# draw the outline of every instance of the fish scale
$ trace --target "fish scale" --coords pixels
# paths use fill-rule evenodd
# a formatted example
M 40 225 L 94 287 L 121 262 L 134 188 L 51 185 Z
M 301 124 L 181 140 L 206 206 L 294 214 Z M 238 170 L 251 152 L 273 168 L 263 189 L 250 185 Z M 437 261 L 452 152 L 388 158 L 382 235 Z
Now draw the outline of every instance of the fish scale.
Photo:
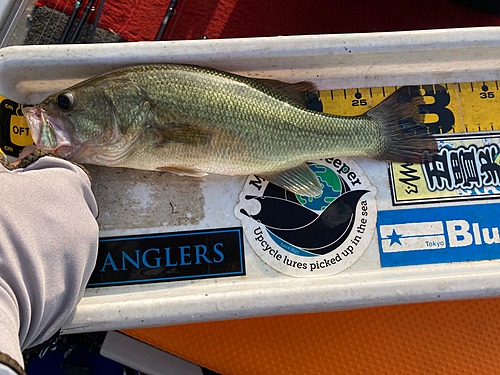
M 423 148 L 433 153 L 437 148 L 435 142 L 427 135 L 403 134 L 398 119 L 413 118 L 413 112 L 418 111 L 419 97 L 403 89 L 367 113 L 356 117 L 336 116 L 308 110 L 300 102 L 299 88 L 313 87 L 307 83 L 289 84 L 268 80 L 260 81 L 220 71 L 193 66 L 167 64 L 140 66 L 118 70 L 86 81 L 51 96 L 35 108 L 25 112 L 38 147 L 47 148 L 77 162 L 144 169 L 163 169 L 184 175 L 199 176 L 209 173 L 232 175 L 258 174 L 277 184 L 297 193 L 312 196 L 321 193 L 321 184 L 305 164 L 307 160 L 336 156 L 364 156 L 384 160 L 419 160 Z M 65 148 L 59 148 L 57 139 L 65 140 Z M 66 139 L 79 140 L 68 147 Z

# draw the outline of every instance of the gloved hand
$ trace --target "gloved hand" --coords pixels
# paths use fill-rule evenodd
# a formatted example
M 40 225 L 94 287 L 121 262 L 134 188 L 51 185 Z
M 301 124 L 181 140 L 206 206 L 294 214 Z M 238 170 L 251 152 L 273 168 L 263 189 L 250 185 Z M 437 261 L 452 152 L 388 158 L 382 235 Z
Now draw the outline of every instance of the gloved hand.
M 21 350 L 43 343 L 58 331 L 80 299 L 95 264 L 98 244 L 97 207 L 91 188 L 90 176 L 81 167 L 62 159 L 51 156 L 46 151 L 37 150 L 13 165 L 0 154 L 0 350 L 0 374 L 4 363 L 18 373 L 22 373 L 23 361 Z

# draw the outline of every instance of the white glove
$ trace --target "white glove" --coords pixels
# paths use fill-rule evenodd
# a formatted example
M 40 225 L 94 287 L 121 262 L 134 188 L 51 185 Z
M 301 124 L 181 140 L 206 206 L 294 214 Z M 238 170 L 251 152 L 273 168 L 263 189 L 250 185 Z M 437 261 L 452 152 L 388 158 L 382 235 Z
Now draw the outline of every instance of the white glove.
M 98 245 L 97 206 L 91 190 L 91 181 L 82 168 L 67 161 L 47 155 L 44 151 L 38 150 L 23 159 L 15 168 L 1 155 L 0 161 L 0 362 L 21 374 L 23 366 L 22 350 L 40 344 L 55 335 L 81 298 L 95 263 Z M 9 357 L 19 365 L 9 362 Z

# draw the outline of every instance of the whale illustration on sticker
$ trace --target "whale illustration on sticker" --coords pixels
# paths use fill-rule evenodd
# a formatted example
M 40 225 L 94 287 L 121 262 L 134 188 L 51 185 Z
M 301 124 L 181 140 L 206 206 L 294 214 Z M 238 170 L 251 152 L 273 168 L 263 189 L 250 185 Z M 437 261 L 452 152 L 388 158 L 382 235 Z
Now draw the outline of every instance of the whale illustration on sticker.
M 271 267 L 284 274 L 299 277 L 310 277 L 330 275 L 343 271 L 359 259 L 370 243 L 376 226 L 377 207 L 375 197 L 377 192 L 361 169 L 352 159 L 346 157 L 315 160 L 308 164 L 323 186 L 322 194 L 315 197 L 300 196 L 275 185 L 258 176 L 249 176 L 239 197 L 239 202 L 235 208 L 235 215 L 241 220 L 246 238 L 257 255 Z

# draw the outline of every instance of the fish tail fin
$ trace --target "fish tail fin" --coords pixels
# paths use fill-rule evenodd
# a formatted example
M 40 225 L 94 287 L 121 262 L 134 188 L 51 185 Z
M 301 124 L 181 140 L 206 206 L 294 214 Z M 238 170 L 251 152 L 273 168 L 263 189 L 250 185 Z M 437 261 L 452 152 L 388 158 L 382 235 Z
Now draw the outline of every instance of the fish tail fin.
M 409 163 L 421 163 L 423 154 L 425 154 L 429 157 L 438 151 L 437 143 L 433 136 L 429 134 L 426 127 L 422 124 L 425 112 L 422 111 L 422 106 L 425 104 L 417 86 L 406 86 L 399 89 L 378 105 L 366 112 L 367 115 L 378 120 L 385 125 L 384 134 L 383 136 L 386 140 L 385 145 L 376 157 L 382 160 L 394 162 Z

